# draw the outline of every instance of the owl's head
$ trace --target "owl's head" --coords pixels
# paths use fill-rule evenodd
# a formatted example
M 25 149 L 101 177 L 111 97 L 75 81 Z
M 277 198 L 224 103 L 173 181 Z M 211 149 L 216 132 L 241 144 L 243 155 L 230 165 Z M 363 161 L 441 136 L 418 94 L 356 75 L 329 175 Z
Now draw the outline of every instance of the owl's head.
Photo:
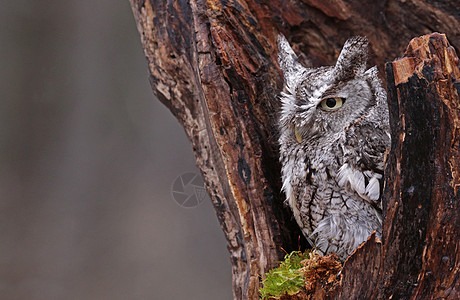
M 284 89 L 280 96 L 282 103 L 280 122 L 280 129 L 290 138 L 300 143 L 307 142 L 313 138 L 327 137 L 342 132 L 349 126 L 356 121 L 375 105 L 381 92 L 381 85 L 377 75 L 377 68 L 366 69 L 368 46 L 368 40 L 363 37 L 353 37 L 346 41 L 335 66 L 315 68 L 305 68 L 298 61 L 297 57 L 284 36 L 280 35 L 278 41 L 279 51 L 278 60 L 284 75 Z

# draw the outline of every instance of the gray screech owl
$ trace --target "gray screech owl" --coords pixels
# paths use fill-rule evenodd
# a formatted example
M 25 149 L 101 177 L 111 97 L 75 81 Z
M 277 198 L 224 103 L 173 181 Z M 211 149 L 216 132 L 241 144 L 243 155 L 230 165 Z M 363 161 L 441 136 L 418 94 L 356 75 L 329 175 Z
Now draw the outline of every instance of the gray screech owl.
M 366 70 L 368 43 L 365 37 L 353 37 L 346 42 L 334 67 L 306 68 L 302 66 L 284 36 L 279 36 L 279 63 L 284 74 L 284 90 L 280 93 L 281 107 L 279 122 L 280 160 L 282 164 L 283 189 L 286 195 L 286 200 L 293 212 L 295 218 L 308 241 L 324 254 L 336 253 L 342 261 L 375 231 L 381 236 L 382 221 L 381 208 L 381 196 L 383 188 L 384 153 L 390 146 L 390 134 L 388 108 L 386 101 L 386 94 L 377 75 L 377 67 Z

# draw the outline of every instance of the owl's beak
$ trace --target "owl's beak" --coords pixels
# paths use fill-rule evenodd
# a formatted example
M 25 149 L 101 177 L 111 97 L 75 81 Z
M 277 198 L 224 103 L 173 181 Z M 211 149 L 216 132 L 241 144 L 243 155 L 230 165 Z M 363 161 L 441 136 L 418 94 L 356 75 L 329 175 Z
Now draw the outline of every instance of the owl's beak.
M 302 135 L 297 126 L 294 126 L 294 130 L 296 139 L 298 142 L 299 143 L 303 142 L 302 141 Z

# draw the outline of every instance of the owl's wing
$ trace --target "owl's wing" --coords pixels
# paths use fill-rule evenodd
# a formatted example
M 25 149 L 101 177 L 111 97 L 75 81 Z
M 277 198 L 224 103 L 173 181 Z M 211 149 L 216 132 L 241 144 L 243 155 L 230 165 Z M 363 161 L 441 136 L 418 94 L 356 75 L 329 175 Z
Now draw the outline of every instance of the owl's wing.
M 354 124 L 347 132 L 343 148 L 343 163 L 339 170 L 336 178 L 339 185 L 345 188 L 348 188 L 357 193 L 360 197 L 374 205 L 380 206 L 380 198 L 383 188 L 384 156 L 386 151 L 390 144 L 390 137 L 387 129 L 376 126 L 372 123 L 361 122 L 363 123 Z

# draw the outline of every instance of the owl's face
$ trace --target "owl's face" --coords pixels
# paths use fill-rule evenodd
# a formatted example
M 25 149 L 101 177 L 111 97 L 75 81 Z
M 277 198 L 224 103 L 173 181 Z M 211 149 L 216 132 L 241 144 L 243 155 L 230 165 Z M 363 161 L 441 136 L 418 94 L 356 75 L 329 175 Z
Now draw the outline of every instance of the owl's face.
M 285 38 L 280 35 L 279 42 L 280 53 L 279 57 L 280 65 L 283 70 L 285 81 L 285 88 L 281 96 L 282 105 L 281 122 L 282 131 L 289 132 L 288 136 L 300 143 L 306 143 L 316 138 L 330 138 L 336 134 L 343 132 L 372 106 L 376 104 L 376 100 L 374 96 L 373 83 L 376 73 L 375 67 L 365 71 L 367 59 L 367 39 L 360 37 L 351 38 L 347 41 L 341 53 L 335 66 L 312 69 L 305 68 L 298 63 L 297 58 Z

